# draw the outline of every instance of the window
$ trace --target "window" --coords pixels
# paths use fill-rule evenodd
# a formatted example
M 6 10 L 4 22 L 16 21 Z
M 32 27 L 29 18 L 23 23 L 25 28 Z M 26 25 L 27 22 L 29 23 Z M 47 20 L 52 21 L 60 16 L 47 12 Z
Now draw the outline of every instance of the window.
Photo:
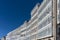
M 47 19 L 46 17 L 46 20 L 45 20 L 41 23 L 40 24 L 38 27 L 38 29 L 42 29 L 40 28 L 44 27 L 50 23 L 52 23 L 52 17 L 50 15 Z
M 39 31 L 38 36 L 38 38 L 43 38 L 41 37 L 45 38 L 44 37 L 52 36 L 52 24 L 49 24 L 47 27 L 46 25 L 44 29 L 41 29 L 41 31 Z

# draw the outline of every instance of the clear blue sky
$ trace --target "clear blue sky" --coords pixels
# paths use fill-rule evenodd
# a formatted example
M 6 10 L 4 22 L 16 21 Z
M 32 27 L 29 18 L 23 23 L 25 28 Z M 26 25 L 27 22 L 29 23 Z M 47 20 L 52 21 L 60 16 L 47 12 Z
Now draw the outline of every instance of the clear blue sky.
M 29 20 L 31 16 L 30 13 L 33 8 L 36 4 L 36 3 L 40 2 L 41 4 L 42 0 L 0 0 L 0 39 L 3 35 L 4 36 L 9 32 L 17 28 L 22 24 L 24 24 L 22 23 L 26 20 Z

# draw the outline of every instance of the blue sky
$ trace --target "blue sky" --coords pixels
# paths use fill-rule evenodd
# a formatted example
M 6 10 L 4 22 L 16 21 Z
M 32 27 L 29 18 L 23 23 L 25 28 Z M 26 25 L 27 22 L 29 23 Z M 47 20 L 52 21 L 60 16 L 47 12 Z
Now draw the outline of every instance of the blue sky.
M 31 14 L 30 13 L 33 8 L 36 4 L 36 3 L 40 2 L 41 4 L 42 0 L 0 0 L 0 38 L 4 36 L 9 32 L 17 28 L 21 25 L 22 25 L 25 20 L 29 20 L 31 18 Z

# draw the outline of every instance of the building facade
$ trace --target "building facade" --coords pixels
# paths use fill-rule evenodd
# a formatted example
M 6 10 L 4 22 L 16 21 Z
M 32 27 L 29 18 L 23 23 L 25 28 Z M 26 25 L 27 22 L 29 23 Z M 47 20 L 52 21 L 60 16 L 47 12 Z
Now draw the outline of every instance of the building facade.
M 8 33 L 6 37 L 6 40 L 22 40 L 23 36 L 24 37 L 26 33 L 22 33 L 27 30 L 24 29 L 26 29 L 27 23 L 25 21 L 23 25 L 22 25 L 18 28 Z
M 42 4 L 40 5 L 38 2 L 31 12 L 31 18 L 28 22 L 24 22 L 24 24 L 20 27 L 13 31 L 9 33 L 8 33 L 6 38 L 8 39 L 6 40 L 54 40 L 53 33 L 53 21 L 52 23 L 53 19 L 52 7 L 53 9 L 52 4 L 52 0 L 43 0 Z M 57 0 L 57 26 L 58 24 L 57 28 L 59 29 L 57 31 L 58 35 L 57 33 L 58 40 L 59 40 L 60 35 L 59 37 L 59 32 L 60 28 L 59 30 L 60 26 L 60 0 Z

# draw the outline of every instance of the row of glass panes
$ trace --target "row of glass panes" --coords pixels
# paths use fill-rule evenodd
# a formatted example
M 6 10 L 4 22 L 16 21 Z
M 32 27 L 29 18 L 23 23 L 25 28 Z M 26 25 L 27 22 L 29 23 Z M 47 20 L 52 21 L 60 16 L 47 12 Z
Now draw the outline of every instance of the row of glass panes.
M 51 25 L 49 26 L 48 24 L 50 24 L 51 23 L 52 24 L 52 12 L 51 11 L 52 11 L 52 1 L 49 2 L 48 5 L 44 8 L 44 10 L 40 13 L 40 16 L 39 16 L 40 18 L 39 18 L 40 25 L 38 26 L 38 30 L 40 30 L 39 33 L 37 34 L 38 36 L 36 37 L 41 38 L 47 36 L 47 35 L 52 35 L 52 30 L 51 29 L 52 29 L 52 26 Z M 41 13 L 43 13 L 41 14 Z M 47 25 L 48 25 L 48 26 Z M 41 31 L 42 30 L 42 31 Z M 50 33 L 49 32 L 50 32 Z
M 46 6 L 51 0 L 43 0 L 43 3 L 41 4 L 42 8 L 41 6 L 39 13 L 41 13 L 41 11 L 43 11 Z
M 42 38 L 47 37 L 52 35 L 52 24 L 51 23 L 47 26 L 46 27 L 46 28 L 38 33 L 37 36 L 38 34 L 37 38 Z
M 39 16 L 38 16 L 40 19 L 41 21 L 43 17 L 44 18 L 51 10 L 52 12 L 52 7 L 50 6 L 52 6 L 50 1 L 46 7 L 45 7 L 43 11 L 39 12 Z
M 38 29 L 41 29 L 43 27 L 52 22 L 52 16 L 51 16 L 51 13 L 49 14 L 49 16 L 45 17 L 45 19 L 43 18 L 41 21 L 38 22 L 41 22 L 40 25 L 38 26 Z M 43 20 L 43 21 L 42 20 Z M 42 21 L 42 22 L 41 21 Z
M 49 9 L 51 9 L 51 7 L 49 8 L 49 6 L 45 9 L 45 12 L 40 16 L 39 21 L 43 20 L 44 17 L 47 16 L 51 10 L 49 10 Z M 46 20 L 44 20 L 46 22 L 49 21 L 49 19 L 51 19 L 51 18 L 46 18 Z M 41 24 L 44 25 L 43 23 L 45 22 L 42 22 Z M 46 12 L 46 10 L 48 9 L 48 11 Z M 50 13 L 51 16 L 51 13 Z M 51 6 L 51 5 L 50 5 Z M 49 8 L 49 9 L 48 9 Z M 43 12 L 43 11 L 42 11 Z M 41 27 L 41 26 L 40 27 Z

